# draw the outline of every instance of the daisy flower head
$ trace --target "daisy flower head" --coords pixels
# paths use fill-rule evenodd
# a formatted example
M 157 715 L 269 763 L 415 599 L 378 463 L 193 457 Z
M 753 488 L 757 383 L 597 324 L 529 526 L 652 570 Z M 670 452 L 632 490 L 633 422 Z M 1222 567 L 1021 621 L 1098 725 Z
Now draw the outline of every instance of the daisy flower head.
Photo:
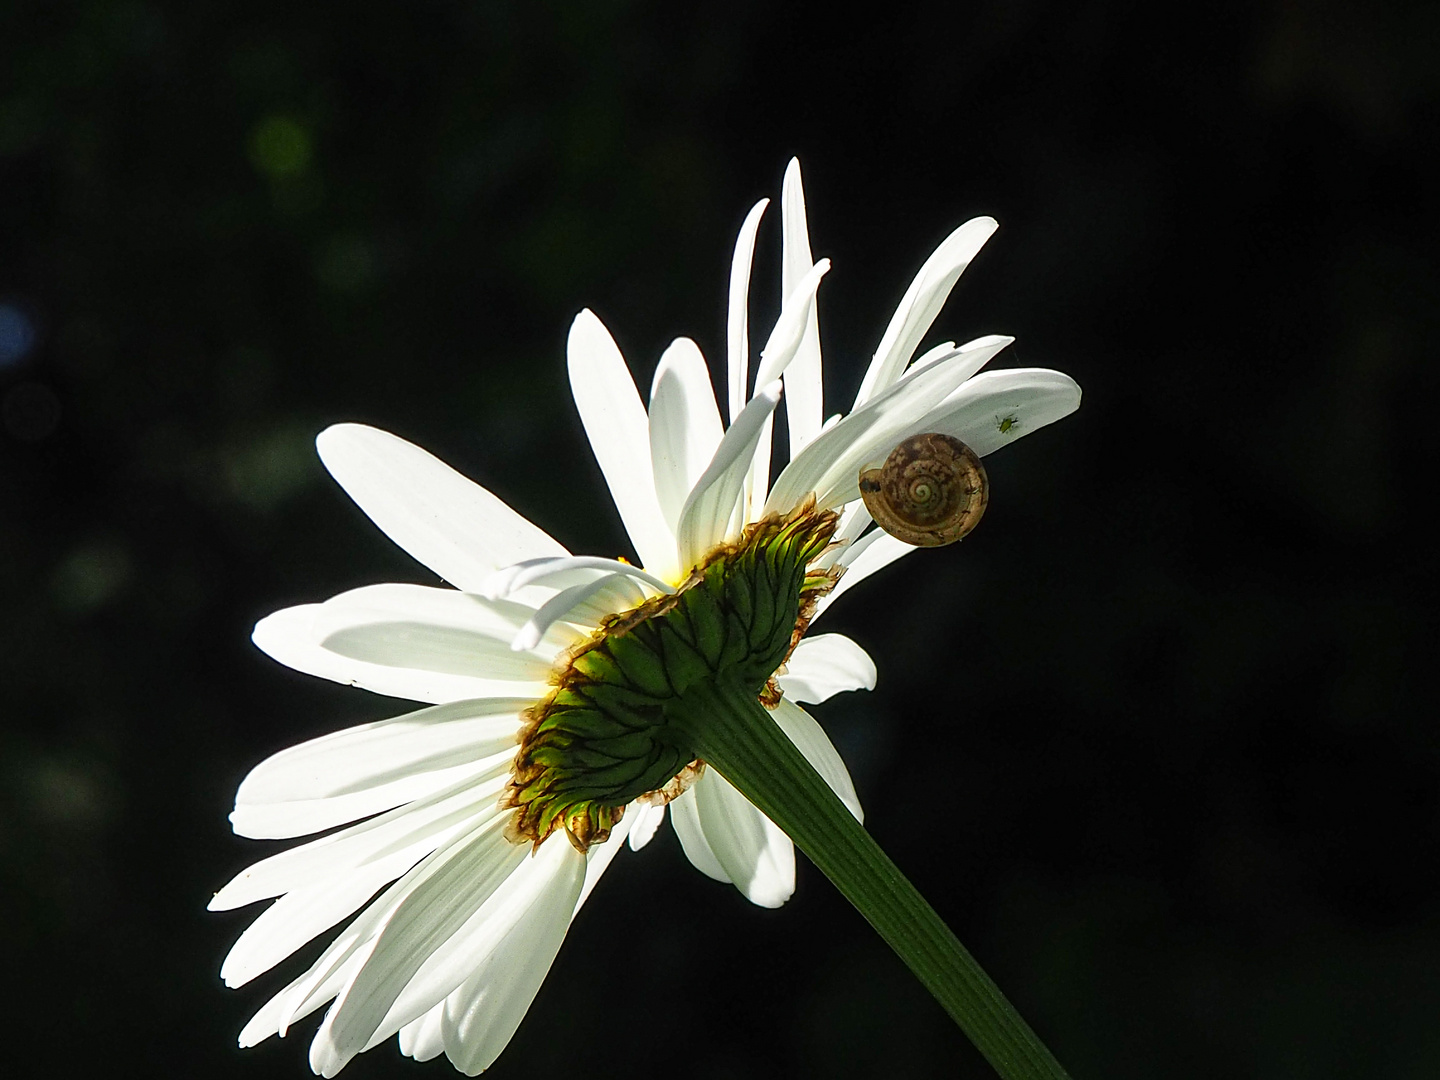
M 571 326 L 566 353 L 578 412 L 634 549 L 634 561 L 573 554 L 496 497 L 413 444 L 371 427 L 342 423 L 316 441 L 324 466 L 378 527 L 450 587 L 380 583 L 274 613 L 255 626 L 254 643 L 286 666 L 425 707 L 314 739 L 267 758 L 241 782 L 231 820 L 237 834 L 264 840 L 324 834 L 249 866 L 212 898 L 216 911 L 274 899 L 236 942 L 220 972 L 228 986 L 241 986 L 344 922 L 312 967 L 271 998 L 241 1032 L 241 1046 L 254 1045 L 328 1004 L 309 1053 L 314 1072 L 332 1077 L 356 1054 L 398 1034 L 401 1051 L 422 1061 L 444 1053 L 459 1071 L 477 1075 L 499 1055 L 524 1016 L 581 905 L 622 845 L 643 849 L 667 814 L 691 863 L 763 907 L 781 906 L 795 889 L 792 841 L 727 780 L 688 750 L 673 707 L 693 686 L 720 675 L 745 687 L 858 820 L 862 812 L 843 761 L 803 704 L 875 685 L 874 663 L 849 637 L 806 632 L 844 590 L 929 540 L 904 539 L 872 524 L 882 465 L 938 438 L 946 467 L 958 469 L 968 529 L 983 508 L 984 476 L 978 458 L 1076 409 L 1080 389 L 1063 373 L 1034 369 L 980 370 L 1013 339 L 995 335 L 917 352 L 955 282 L 997 225 L 986 217 L 959 226 L 924 263 L 886 329 L 849 414 L 824 417 L 816 294 L 829 262 L 811 258 L 798 163 L 791 161 L 782 184 L 782 310 L 752 365 L 747 293 L 754 241 L 767 200 L 752 208 L 739 233 L 730 278 L 724 424 L 700 347 L 681 337 L 659 359 L 646 408 L 614 339 L 588 309 Z M 771 432 L 782 400 L 791 458 L 771 480 Z M 945 480 L 901 461 L 904 489 L 925 499 Z

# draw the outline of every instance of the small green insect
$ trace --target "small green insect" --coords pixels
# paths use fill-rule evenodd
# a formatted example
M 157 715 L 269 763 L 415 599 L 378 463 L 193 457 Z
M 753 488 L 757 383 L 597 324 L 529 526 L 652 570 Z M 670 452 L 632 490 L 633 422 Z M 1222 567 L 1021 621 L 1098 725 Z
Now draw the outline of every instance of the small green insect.
M 995 418 L 997 430 L 1003 435 L 1007 435 L 1014 429 L 1021 426 L 1017 416 L 1013 413 L 1003 417 L 997 416 Z

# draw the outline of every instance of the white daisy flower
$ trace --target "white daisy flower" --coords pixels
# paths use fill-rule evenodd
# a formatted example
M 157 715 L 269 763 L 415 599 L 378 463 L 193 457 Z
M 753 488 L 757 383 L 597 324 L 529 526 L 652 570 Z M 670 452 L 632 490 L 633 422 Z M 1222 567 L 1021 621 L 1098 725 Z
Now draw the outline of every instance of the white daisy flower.
M 782 187 L 783 303 L 751 384 L 746 305 L 751 255 L 765 200 L 753 207 L 739 233 L 730 279 L 726 427 L 699 346 L 682 337 L 662 355 L 645 409 L 620 350 L 595 314 L 581 311 L 569 332 L 568 365 L 576 405 L 638 559 L 634 562 L 575 555 L 491 494 L 416 446 L 378 429 L 346 423 L 324 431 L 316 441 L 324 466 L 384 533 L 454 588 L 381 583 L 275 613 L 256 625 L 253 641 L 273 658 L 300 671 L 427 705 L 415 712 L 333 733 L 273 755 L 241 783 L 231 821 L 240 836 L 282 840 L 344 827 L 255 863 L 214 895 L 214 911 L 276 898 L 240 937 L 221 968 L 227 985 L 241 986 L 353 915 L 312 967 L 273 997 L 240 1033 L 241 1046 L 252 1046 L 330 1002 L 310 1049 L 311 1068 L 332 1077 L 356 1054 L 398 1034 L 401 1051 L 422 1061 L 445 1053 L 458 1070 L 474 1076 L 495 1060 L 525 1015 L 578 909 L 623 843 L 642 849 L 668 811 L 686 855 L 697 868 L 766 908 L 783 905 L 795 888 L 792 842 L 714 770 L 675 755 L 597 706 L 578 737 L 564 718 L 600 684 L 642 711 L 657 693 L 619 648 L 642 640 L 643 619 L 680 608 L 703 593 L 705 569 L 738 564 L 761 541 L 794 540 L 790 601 L 756 681 L 775 721 L 858 819 L 861 809 L 841 757 L 801 704 L 875 685 L 875 666 L 860 646 L 841 634 L 800 635 L 845 590 L 914 548 L 873 526 L 858 480 L 912 435 L 938 432 L 983 455 L 1076 409 L 1080 390 L 1065 374 L 1039 369 L 979 370 L 1013 339 L 995 336 L 917 351 L 953 285 L 997 224 L 987 217 L 964 223 L 924 262 L 884 334 L 849 415 L 824 418 L 815 294 L 829 262 L 811 260 L 798 165 L 791 161 Z M 772 420 L 783 391 L 791 460 L 770 483 Z

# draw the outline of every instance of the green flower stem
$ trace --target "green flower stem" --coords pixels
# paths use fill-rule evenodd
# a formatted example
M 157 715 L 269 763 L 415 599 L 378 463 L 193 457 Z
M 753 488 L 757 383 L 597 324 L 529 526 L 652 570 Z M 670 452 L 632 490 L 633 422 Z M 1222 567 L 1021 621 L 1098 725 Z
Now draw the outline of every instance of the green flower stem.
M 858 909 L 942 1005 L 1004 1080 L 1067 1077 L 1064 1070 L 945 924 L 821 778 L 750 692 L 722 678 L 697 682 L 666 708 L 670 720 L 693 744 L 696 753 L 738 789 L 787 834 Z

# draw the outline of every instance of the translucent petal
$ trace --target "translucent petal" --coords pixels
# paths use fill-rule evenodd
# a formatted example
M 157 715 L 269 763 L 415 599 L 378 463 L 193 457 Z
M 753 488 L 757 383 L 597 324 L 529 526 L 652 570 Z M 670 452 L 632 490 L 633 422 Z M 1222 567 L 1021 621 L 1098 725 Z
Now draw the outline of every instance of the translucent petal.
M 692 786 L 701 827 L 710 849 L 725 874 L 752 903 L 769 908 L 779 907 L 793 894 L 795 882 L 794 847 L 788 837 L 713 768 L 707 768 Z
M 688 859 L 695 867 L 707 876 L 723 883 L 729 883 L 731 879 L 711 849 L 700 820 L 693 786 L 669 803 L 670 817 L 677 836 Z
M 627 813 L 627 817 L 634 815 L 629 836 L 629 845 L 633 851 L 638 851 L 645 847 L 653 838 L 665 815 L 664 805 L 654 805 L 643 803 L 638 803 Z
M 782 376 L 804 340 L 803 335 L 821 278 L 829 270 L 829 261 L 822 259 L 801 280 L 785 302 L 779 317 L 762 352 L 755 384 L 757 388 L 766 386 Z M 753 462 L 745 481 L 744 496 L 744 520 L 754 520 L 753 509 L 764 503 L 769 482 L 769 471 L 772 448 L 772 421 L 768 417 L 762 426 L 756 445 Z
M 581 633 L 563 624 L 552 627 L 543 648 L 518 653 L 509 647 L 515 635 L 534 612 L 524 605 L 450 590 L 387 583 L 349 591 L 326 601 L 315 615 L 313 629 L 324 649 L 365 663 L 451 675 L 530 682 L 547 680 L 554 654 L 582 639 Z
M 874 688 L 877 675 L 875 664 L 863 648 L 846 636 L 832 633 L 813 635 L 800 640 L 787 664 L 788 672 L 777 679 L 787 699 L 798 702 L 820 703 L 840 692 Z
M 711 386 L 708 368 L 698 346 L 688 338 L 679 338 L 665 351 L 656 370 L 652 385 L 649 418 L 649 435 L 657 498 L 672 533 L 678 528 L 681 511 L 694 485 L 711 461 L 722 438 L 722 424 Z
M 752 458 L 762 431 L 767 427 L 780 395 L 781 387 L 777 380 L 759 391 L 724 436 L 709 466 L 694 487 L 680 516 L 679 542 L 682 565 L 688 568 L 697 564 L 706 552 L 724 539 L 732 520 L 732 512 L 741 494 L 748 465 Z
M 609 575 L 588 583 L 573 586 L 563 590 L 544 604 L 516 635 L 511 646 L 514 650 L 532 650 L 554 624 L 561 621 L 594 627 L 606 616 L 637 606 L 645 597 L 633 580 L 623 575 Z
M 767 513 L 787 510 L 813 491 L 820 506 L 837 506 L 859 499 L 858 480 L 859 471 L 877 459 L 882 461 L 899 440 L 926 429 L 919 424 L 933 406 L 972 375 L 1013 339 L 993 336 L 971 344 L 945 360 L 938 361 L 913 374 L 908 375 L 810 443 L 779 476 L 767 504 Z
M 483 773 L 474 780 L 461 780 L 440 791 L 310 842 L 275 853 L 245 869 L 211 898 L 210 910 L 226 910 L 334 879 L 338 875 L 403 850 L 418 850 L 422 856 L 440 846 L 458 830 L 500 814 L 494 802 L 505 784 L 511 754 L 506 752 L 485 760 Z
M 322 1076 L 332 1077 L 357 1053 L 366 1047 L 418 970 L 508 881 L 530 849 L 504 839 L 499 815 L 465 839 L 437 852 L 413 881 L 406 896 L 391 910 L 363 965 L 337 997 L 318 1030 L 310 1052 L 311 1067 Z M 430 1001 L 390 1029 L 396 1031 L 435 1003 Z
M 770 200 L 762 198 L 749 212 L 737 236 L 731 270 L 727 321 L 728 393 L 728 414 L 732 423 L 738 418 L 747 401 L 747 379 L 749 367 L 748 316 L 748 292 L 755 241 L 760 219 Z
M 510 926 L 461 986 L 446 999 L 442 1022 L 446 1055 L 458 1070 L 472 1077 L 487 1068 L 507 1045 L 522 1020 L 552 964 L 567 931 L 585 869 L 585 860 L 568 845 L 558 841 L 544 845 L 535 858 L 553 863 L 543 881 L 538 878 L 525 896 L 517 888 L 508 912 Z
M 848 771 L 841 757 L 819 724 L 804 710 L 792 702 L 783 699 L 771 715 L 776 722 L 856 818 L 863 823 L 863 812 Z
M 842 552 L 837 564 L 846 568 L 839 582 L 831 592 L 821 599 L 812 618 L 812 624 L 819 619 L 832 603 L 851 588 L 887 565 L 918 549 L 877 528 L 853 542 Z
M 441 1030 L 444 1003 L 440 1002 L 423 1015 L 399 1030 L 399 1045 L 402 1053 L 421 1062 L 431 1060 L 443 1053 L 444 1045 Z
M 487 597 L 507 597 L 516 592 L 537 584 L 555 588 L 562 588 L 595 580 L 597 574 L 615 574 L 627 576 L 659 592 L 671 593 L 675 590 L 670 584 L 638 567 L 618 560 L 595 556 L 568 556 L 563 558 L 547 558 L 528 560 L 500 569 L 488 578 L 481 594 Z
M 855 400 L 856 410 L 893 384 L 901 374 L 941 309 L 958 278 L 998 226 L 992 217 L 979 217 L 965 223 L 949 235 L 924 263 L 905 294 L 882 338 Z
M 811 304 L 800 344 L 784 375 L 786 412 L 791 458 L 820 431 L 823 416 L 822 365 L 816 306 Z M 782 189 L 782 305 L 813 267 L 799 162 L 793 157 L 786 168 Z
M 655 575 L 668 579 L 676 574 L 673 534 L 664 519 L 657 499 L 651 462 L 647 416 L 632 377 L 615 342 L 600 320 L 587 309 L 578 314 L 572 325 L 567 345 L 568 365 L 574 399 L 593 450 L 610 489 L 614 502 L 642 564 Z
M 253 630 L 252 639 L 256 646 L 279 662 L 298 671 L 390 696 L 423 702 L 439 703 L 496 696 L 523 696 L 537 698 L 548 690 L 545 680 L 516 681 L 491 677 L 476 677 L 415 670 L 365 662 L 323 648 L 316 632 L 316 619 L 323 605 L 311 604 L 283 609 L 261 620 Z
M 492 494 L 425 451 L 388 432 L 356 423 L 330 426 L 316 440 L 321 461 L 349 495 L 383 532 L 413 557 L 459 588 L 474 590 L 495 568 L 536 556 L 568 554 L 564 547 Z
M 1081 392 L 1074 380 L 1061 372 L 1044 369 L 1008 369 L 977 374 L 921 419 L 919 430 L 933 431 L 959 438 L 978 454 L 983 456 L 1075 411 L 1080 404 Z
M 475 773 L 484 758 L 513 749 L 520 725 L 519 713 L 534 703 L 534 699 L 502 698 L 456 702 L 338 731 L 283 750 L 256 766 L 239 786 L 232 821 L 243 836 L 278 838 L 316 832 L 412 801 Z

